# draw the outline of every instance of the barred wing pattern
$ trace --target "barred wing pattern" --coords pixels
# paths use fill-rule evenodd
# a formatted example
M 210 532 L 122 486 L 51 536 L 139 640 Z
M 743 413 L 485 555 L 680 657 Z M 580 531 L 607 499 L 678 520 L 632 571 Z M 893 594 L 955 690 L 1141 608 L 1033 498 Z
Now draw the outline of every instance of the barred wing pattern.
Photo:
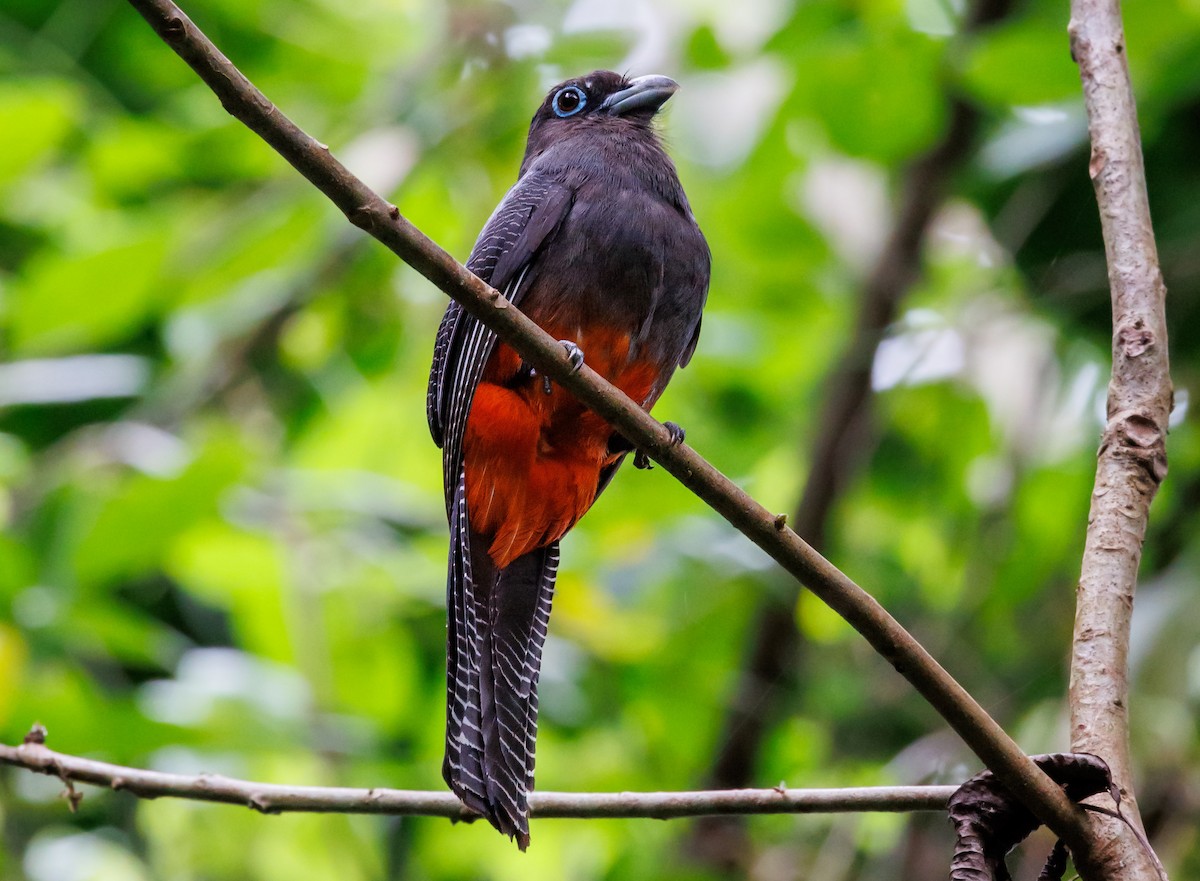
M 451 537 L 447 581 L 448 633 L 446 749 L 442 776 L 463 802 L 525 848 L 529 843 L 527 795 L 533 784 L 537 710 L 537 684 L 558 563 L 558 543 L 529 552 L 499 571 L 486 553 L 487 542 L 470 528 L 466 499 L 462 443 L 473 398 L 497 338 L 456 303 L 450 303 L 438 332 L 427 395 L 427 413 L 432 437 L 443 449 L 444 486 Z M 535 255 L 571 210 L 572 194 L 567 188 L 535 175 L 527 175 L 508 193 L 485 226 L 466 265 L 517 305 L 535 280 Z
M 499 204 L 479 236 L 466 267 L 500 292 L 517 306 L 536 275 L 531 270 L 535 254 L 571 210 L 572 191 L 544 177 L 528 175 L 520 180 Z M 462 440 L 473 397 L 495 343 L 495 334 L 467 313 L 457 301 L 450 302 L 438 330 L 426 399 L 427 419 L 434 442 L 443 449 L 444 490 L 448 512 L 462 464 Z

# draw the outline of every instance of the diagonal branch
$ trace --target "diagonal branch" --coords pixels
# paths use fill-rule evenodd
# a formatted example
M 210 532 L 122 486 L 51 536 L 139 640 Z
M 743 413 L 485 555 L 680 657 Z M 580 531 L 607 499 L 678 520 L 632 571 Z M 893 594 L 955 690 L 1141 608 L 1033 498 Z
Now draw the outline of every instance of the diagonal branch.
M 978 113 L 963 100 L 954 101 L 949 126 L 942 140 L 915 161 L 905 176 L 893 231 L 864 286 L 853 338 L 831 374 L 810 459 L 811 465 L 795 515 L 795 528 L 817 549 L 823 548 L 829 514 L 859 465 L 871 408 L 871 371 L 875 353 L 905 294 L 918 276 L 926 231 L 943 197 L 947 181 L 968 154 L 978 126 Z M 798 642 L 794 610 L 799 590 L 767 598 L 757 620 L 748 662 L 726 720 L 725 733 L 711 776 L 716 787 L 744 786 L 750 778 L 778 689 L 774 687 L 793 664 Z
M 268 815 L 287 812 L 328 812 L 442 817 L 460 820 L 476 819 L 451 792 L 280 785 L 240 780 L 219 775 L 185 775 L 127 767 L 54 752 L 32 736 L 20 746 L 0 745 L 0 762 L 61 779 L 64 783 L 81 782 L 130 793 L 139 798 L 171 797 L 244 806 Z M 944 811 L 955 786 L 901 786 L 840 789 L 749 789 L 693 792 L 535 793 L 530 796 L 531 816 L 543 818 L 639 818 L 666 819 L 718 814 L 802 814 L 806 813 Z
M 979 112 L 962 98 L 952 101 L 947 129 L 941 140 L 916 159 L 905 172 L 891 233 L 863 286 L 853 336 L 831 372 L 812 445 L 809 469 L 795 514 L 795 529 L 818 550 L 823 550 L 828 522 L 836 501 L 862 465 L 871 440 L 871 373 L 875 354 L 908 291 L 919 276 L 926 234 L 950 180 L 970 154 L 979 124 Z M 766 595 L 758 612 L 743 669 L 727 708 L 721 736 L 708 781 L 717 789 L 745 787 L 753 779 L 761 751 L 799 661 L 802 645 L 794 611 L 801 591 L 800 585 Z M 745 838 L 733 825 L 739 821 L 725 817 L 699 823 L 694 842 L 698 852 L 715 864 L 731 865 L 739 861 Z
M 980 112 L 961 96 L 949 101 L 949 120 L 942 138 L 914 160 L 904 171 L 891 232 L 863 285 L 852 339 L 831 371 L 809 457 L 809 468 L 795 514 L 794 527 L 816 549 L 823 552 L 827 525 L 836 502 L 862 466 L 872 441 L 871 369 L 878 348 L 909 290 L 920 276 L 925 243 L 932 220 L 945 199 L 951 181 L 970 156 L 980 127 Z M 744 787 L 752 780 L 762 748 L 803 648 L 794 613 L 800 586 L 765 597 L 758 612 L 743 670 L 727 709 L 721 738 L 709 776 L 710 784 L 718 788 Z M 725 819 L 700 824 L 695 844 L 719 862 L 729 862 L 742 843 L 731 824 L 737 821 Z M 1011 11 L 1011 0 L 977 0 L 968 8 L 963 25 L 964 36 L 1002 19 Z
M 1078 592 L 1070 687 L 1072 750 L 1103 755 L 1120 783 L 1127 816 L 1140 824 L 1132 788 L 1132 769 L 1128 738 L 1128 646 L 1138 568 L 1152 500 L 1168 470 L 1165 443 L 1172 400 L 1165 312 L 1166 294 L 1151 223 L 1136 110 L 1125 54 L 1125 42 L 1118 0 L 1071 0 L 1070 47 L 1080 69 L 1092 143 L 1089 171 L 1095 187 L 1106 251 L 1113 313 L 1113 366 L 1108 395 L 1108 421 L 1101 441 Z M 1157 877 L 1154 867 L 1134 841 L 1117 834 L 1112 820 L 1095 818 L 1098 847 L 1082 867 L 1093 879 L 1148 879 Z
M 562 384 L 654 459 L 849 622 L 916 688 L 994 773 L 1052 829 L 1082 849 L 1087 843 L 1083 819 L 1059 788 L 1035 766 L 1004 731 L 902 626 L 862 589 L 687 445 L 674 445 L 667 429 L 586 366 L 575 374 L 561 345 L 424 235 L 336 160 L 325 147 L 293 124 L 226 59 L 177 6 L 167 0 L 129 0 L 158 33 L 216 93 L 227 110 L 259 135 L 342 210 L 352 222 L 375 237 L 474 315 L 540 371 Z

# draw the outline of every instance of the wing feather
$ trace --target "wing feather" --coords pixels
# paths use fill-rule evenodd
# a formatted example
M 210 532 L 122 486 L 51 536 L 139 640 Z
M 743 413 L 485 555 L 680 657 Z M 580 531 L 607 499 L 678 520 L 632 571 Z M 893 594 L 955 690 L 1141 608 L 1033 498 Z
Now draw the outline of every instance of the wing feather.
M 466 267 L 504 294 L 516 306 L 534 279 L 533 258 L 570 211 L 573 196 L 569 188 L 539 175 L 526 175 L 509 191 L 486 224 L 473 249 Z M 433 440 L 443 448 L 444 490 L 449 511 L 462 460 L 462 438 L 473 397 L 495 342 L 495 334 L 472 317 L 455 301 L 447 307 L 438 331 L 427 392 L 427 416 Z

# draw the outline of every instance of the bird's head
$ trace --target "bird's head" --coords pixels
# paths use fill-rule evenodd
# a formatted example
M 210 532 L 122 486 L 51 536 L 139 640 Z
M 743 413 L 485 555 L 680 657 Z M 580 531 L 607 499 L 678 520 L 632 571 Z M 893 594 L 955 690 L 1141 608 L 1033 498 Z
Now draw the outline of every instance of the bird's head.
M 585 128 L 630 129 L 649 129 L 650 122 L 661 107 L 680 86 L 667 76 L 651 75 L 630 79 L 611 71 L 599 70 L 590 74 L 566 80 L 552 88 L 534 115 L 530 127 L 526 157 L 536 156 L 553 143 Z

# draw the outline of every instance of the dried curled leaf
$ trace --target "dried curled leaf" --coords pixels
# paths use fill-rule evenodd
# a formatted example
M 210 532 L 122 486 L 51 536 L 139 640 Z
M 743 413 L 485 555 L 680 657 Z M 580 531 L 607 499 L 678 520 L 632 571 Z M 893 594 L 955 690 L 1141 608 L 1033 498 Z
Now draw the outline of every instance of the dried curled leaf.
M 1041 872 L 1038 877 L 1037 881 L 1062 881 L 1067 865 L 1068 851 L 1064 842 L 1060 839 L 1055 844 Z
M 951 881 L 1012 881 L 1004 860 L 1005 855 L 1038 827 L 1041 822 L 995 778 L 991 771 L 984 771 L 964 783 L 950 799 L 948 813 L 956 832 L 956 847 L 950 870 Z M 1119 806 L 1120 795 L 1106 763 L 1095 755 L 1059 753 L 1029 757 L 1052 779 L 1062 787 L 1073 803 L 1106 790 Z M 1066 849 L 1059 844 L 1052 853 L 1039 881 L 1059 881 L 1065 868 Z

